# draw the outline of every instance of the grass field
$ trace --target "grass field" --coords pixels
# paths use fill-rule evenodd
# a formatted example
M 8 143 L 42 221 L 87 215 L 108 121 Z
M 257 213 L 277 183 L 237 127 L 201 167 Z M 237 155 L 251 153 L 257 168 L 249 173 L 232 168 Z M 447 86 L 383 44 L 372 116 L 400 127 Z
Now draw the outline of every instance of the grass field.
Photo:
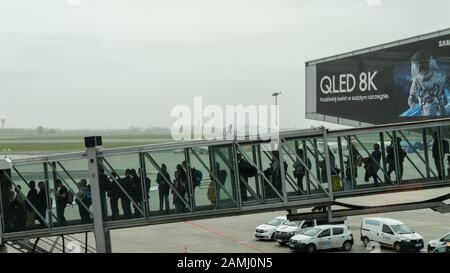
M 81 151 L 85 150 L 84 145 L 84 139 L 82 136 L 70 135 L 51 135 L 45 136 L 37 135 L 35 136 L 0 136 L 0 153 L 16 153 L 65 152 Z M 173 139 L 168 135 L 114 135 L 108 136 L 103 136 L 103 148 L 114 148 L 121 147 L 145 145 L 165 142 L 169 142 Z

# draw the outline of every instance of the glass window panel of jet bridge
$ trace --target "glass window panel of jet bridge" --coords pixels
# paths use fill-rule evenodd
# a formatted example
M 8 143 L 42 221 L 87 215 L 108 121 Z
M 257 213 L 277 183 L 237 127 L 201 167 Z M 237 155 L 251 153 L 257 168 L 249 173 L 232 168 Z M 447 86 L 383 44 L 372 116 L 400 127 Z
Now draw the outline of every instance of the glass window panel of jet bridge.
M 406 130 L 396 131 L 396 136 L 401 139 L 400 144 L 404 156 L 403 165 L 403 169 L 402 184 L 419 183 L 423 183 L 421 182 L 436 180 L 438 175 L 438 172 L 433 160 L 432 143 L 432 139 L 431 130 L 428 131 L 431 133 L 425 136 L 425 144 L 424 141 L 424 134 L 427 130 L 417 129 L 415 130 Z M 427 143 L 427 141 L 430 145 L 426 147 Z M 428 157 L 428 164 L 427 162 Z
M 136 218 L 141 218 L 145 216 L 144 195 L 145 188 L 142 181 L 140 173 L 140 163 L 139 154 L 127 154 L 107 157 L 99 160 L 105 169 L 105 174 L 107 177 L 108 189 L 106 193 L 106 198 L 103 203 L 108 207 L 106 218 L 108 220 L 118 220 Z M 111 176 L 114 176 L 114 180 Z
M 15 166 L 15 169 L 11 170 L 10 176 L 13 184 L 9 183 L 9 191 L 14 189 L 17 186 L 21 187 L 21 194 L 17 194 L 19 191 L 7 194 L 6 196 L 19 198 L 20 204 L 14 212 L 10 211 L 6 212 L 5 219 L 9 219 L 5 222 L 6 228 L 9 232 L 34 229 L 43 228 L 45 229 L 49 223 L 49 200 L 48 190 L 45 185 L 46 176 L 43 164 L 31 164 L 33 165 Z M 28 199 L 27 196 L 29 193 L 32 185 L 31 181 L 35 181 L 35 189 L 39 195 L 40 189 L 39 184 L 42 188 L 41 195 L 43 199 Z M 9 199 L 2 195 L 2 205 L 3 209 L 11 207 L 5 203 Z M 2 184 L 2 194 L 4 194 L 6 189 Z M 29 202 L 20 200 L 21 197 L 28 200 Z M 38 216 L 40 213 L 41 217 Z
M 351 148 L 354 155 L 353 158 L 353 174 L 355 177 L 355 183 L 353 184 L 355 189 L 365 189 L 377 187 L 391 186 L 391 182 L 388 178 L 386 165 L 383 163 L 385 158 L 385 148 L 389 145 L 390 141 L 381 142 L 380 133 L 371 133 L 369 134 L 359 134 L 350 136 L 352 146 Z M 345 161 L 347 162 L 349 152 L 348 141 L 342 142 L 343 149 L 347 152 Z M 349 168 L 345 167 L 344 176 L 348 177 Z
M 283 153 L 283 158 L 286 162 L 288 166 L 286 174 L 286 188 L 288 197 L 303 196 L 308 195 L 309 191 L 308 179 L 311 178 L 309 174 L 310 170 L 307 166 L 311 167 L 312 162 L 311 159 L 309 161 L 310 156 L 306 157 L 307 156 L 304 151 L 303 144 L 302 140 L 290 140 L 282 143 Z M 307 163 L 310 162 L 311 164 Z
M 254 166 L 258 166 L 259 159 L 258 146 L 256 145 L 240 145 L 237 157 L 240 170 L 239 176 L 240 182 L 241 196 L 244 207 L 247 204 L 252 204 L 254 200 L 258 199 L 262 199 L 262 180 L 260 176 L 257 172 Z
M 324 144 L 323 139 L 319 138 L 320 139 L 305 139 L 303 147 L 308 157 L 311 161 L 311 173 L 313 173 L 317 179 L 309 179 L 310 194 L 323 194 L 324 192 L 328 192 L 328 185 L 327 181 L 325 160 L 324 149 Z
M 278 149 L 273 145 L 269 143 L 265 144 L 259 144 L 259 148 L 261 161 L 261 169 L 267 179 L 263 179 L 263 187 L 264 195 L 265 199 L 283 200 L 283 194 L 282 187 L 283 179 L 281 169 L 281 161 Z M 287 171 L 287 162 L 283 157 L 283 168 L 285 168 L 285 175 Z
M 353 135 L 348 135 L 340 137 L 342 149 L 342 163 L 340 166 L 341 177 L 343 177 L 343 189 L 346 191 L 354 190 L 358 188 L 358 185 L 362 183 L 357 181 L 364 181 L 361 178 L 363 171 L 361 163 L 361 154 L 357 145 L 358 143 Z M 338 158 L 341 155 L 337 154 Z
M 211 187 L 208 187 L 208 197 L 211 196 L 212 198 L 212 188 L 214 188 L 216 195 L 216 200 L 215 204 L 217 209 L 230 208 L 237 207 L 239 203 L 238 201 L 236 179 L 235 164 L 233 151 L 231 144 L 226 146 L 210 147 L 212 159 L 211 161 L 212 169 L 216 177 L 222 185 L 218 185 L 217 183 L 213 184 L 210 183 Z
M 193 185 L 197 184 L 199 186 L 194 187 L 194 193 L 195 207 L 196 211 L 211 210 L 218 209 L 221 202 L 221 192 L 223 192 L 220 185 L 213 179 L 213 175 L 209 171 L 213 172 L 223 185 L 225 181 L 220 178 L 213 168 L 212 160 L 209 155 L 208 147 L 197 147 L 189 149 L 189 153 L 191 172 L 191 177 Z M 198 172 L 197 171 L 201 172 L 202 179 L 199 185 L 195 180 L 198 179 Z M 222 164 L 220 168 L 224 167 Z M 197 174 L 194 174 L 195 171 Z
M 62 212 L 62 208 L 58 208 L 65 202 L 57 202 L 58 199 L 55 195 L 51 197 L 53 198 L 55 207 L 51 210 L 56 217 L 53 218 L 55 226 L 64 226 L 84 224 L 88 224 L 93 222 L 92 215 L 92 198 L 90 198 L 90 184 L 88 172 L 88 164 L 86 159 L 82 159 L 78 160 L 71 160 L 54 162 L 47 164 L 49 175 L 52 179 L 50 184 L 54 189 L 56 179 L 60 180 L 65 188 L 73 194 L 73 202 L 65 204 L 64 213 L 64 219 L 58 215 Z
M 443 163 L 443 173 L 445 173 L 444 180 L 448 181 L 450 178 L 450 155 L 448 147 L 450 142 L 450 126 L 444 126 L 440 127 L 440 134 L 439 134 L 441 141 L 443 155 L 442 153 L 441 156 Z M 429 152 L 432 152 L 432 144 L 429 149 L 428 148 Z M 429 137 L 427 137 L 427 141 L 430 142 Z M 433 165 L 433 163 L 430 164 Z
M 392 185 L 397 185 L 401 184 L 401 177 L 403 173 L 402 171 L 403 163 L 402 161 L 398 161 L 398 156 L 399 150 L 396 150 L 393 139 L 394 139 L 394 131 L 386 131 L 381 133 L 380 133 L 384 142 L 385 150 L 386 172 L 386 176 L 385 181 L 389 182 L 390 180 L 392 183 Z M 397 176 L 398 171 L 400 178 L 400 182 Z
M 184 195 L 185 202 L 190 206 L 187 192 L 188 190 L 188 184 L 185 188 L 186 192 L 179 192 L 178 195 L 174 192 L 175 182 L 174 184 L 176 168 L 178 164 L 182 165 L 185 160 L 185 149 L 178 149 L 176 150 L 167 150 L 154 152 L 144 153 L 145 169 L 148 178 L 150 179 L 151 183 L 149 194 L 149 202 L 150 216 L 154 216 L 169 215 L 177 213 L 184 213 L 190 211 L 188 207 L 183 203 L 184 207 L 184 211 L 177 211 L 175 207 L 174 200 Z M 169 180 L 168 183 L 161 174 L 160 178 L 158 185 L 158 174 L 162 169 L 163 163 L 166 167 Z
M 346 160 L 348 152 L 346 149 L 347 145 L 345 139 L 341 137 L 335 138 L 328 138 L 327 141 L 329 149 L 330 162 L 333 190 L 335 192 L 346 190 L 351 190 L 351 180 L 346 181 L 345 169 L 346 167 Z M 321 153 L 320 158 L 322 161 L 324 157 L 323 152 L 323 146 L 322 141 L 318 142 L 319 150 Z M 320 164 L 321 174 L 321 178 L 325 174 L 322 168 L 323 164 Z M 314 158 L 311 158 L 311 155 L 309 155 L 310 160 L 314 162 Z M 328 186 L 322 183 L 321 186 Z

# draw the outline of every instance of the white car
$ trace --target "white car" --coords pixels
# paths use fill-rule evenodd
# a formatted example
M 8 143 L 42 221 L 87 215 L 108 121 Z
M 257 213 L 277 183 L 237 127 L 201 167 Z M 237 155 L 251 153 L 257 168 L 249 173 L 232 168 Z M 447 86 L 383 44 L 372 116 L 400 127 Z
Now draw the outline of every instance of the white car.
M 281 245 L 286 245 L 289 241 L 291 237 L 302 232 L 303 231 L 309 228 L 313 227 L 317 225 L 317 221 L 315 220 L 304 220 L 294 221 L 286 220 L 283 224 L 276 228 L 275 238 L 277 242 Z
M 450 243 L 448 243 L 437 247 L 430 252 L 432 253 L 450 253 Z
M 392 247 L 397 252 L 414 250 L 412 251 L 420 251 L 424 246 L 423 237 L 419 234 L 403 223 L 397 220 L 389 218 L 383 218 L 364 218 L 361 227 L 361 237 L 360 237 L 365 247 L 372 241 L 377 242 L 382 246 Z
M 300 234 L 294 236 L 289 240 L 288 246 L 293 250 L 305 250 L 309 253 L 313 253 L 317 250 L 330 249 L 335 249 L 339 248 L 347 251 L 351 251 L 354 241 L 353 236 L 347 226 L 341 225 L 320 225 L 309 229 Z
M 286 221 L 286 216 L 278 216 L 269 221 L 264 224 L 257 227 L 256 228 L 255 233 L 255 237 L 259 239 L 266 240 L 275 240 L 275 229 Z
M 430 252 L 434 250 L 436 248 L 440 246 L 445 245 L 449 243 L 450 243 L 450 233 L 447 233 L 447 234 L 443 236 L 439 239 L 429 241 L 427 248 L 428 252 Z

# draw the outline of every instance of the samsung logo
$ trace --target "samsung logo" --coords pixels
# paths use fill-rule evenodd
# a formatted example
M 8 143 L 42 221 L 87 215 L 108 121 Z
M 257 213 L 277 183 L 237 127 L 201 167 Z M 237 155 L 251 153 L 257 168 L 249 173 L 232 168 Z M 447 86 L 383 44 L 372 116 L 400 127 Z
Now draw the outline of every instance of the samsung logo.
M 443 41 L 439 41 L 439 47 L 443 47 L 450 46 L 450 40 L 441 40 Z

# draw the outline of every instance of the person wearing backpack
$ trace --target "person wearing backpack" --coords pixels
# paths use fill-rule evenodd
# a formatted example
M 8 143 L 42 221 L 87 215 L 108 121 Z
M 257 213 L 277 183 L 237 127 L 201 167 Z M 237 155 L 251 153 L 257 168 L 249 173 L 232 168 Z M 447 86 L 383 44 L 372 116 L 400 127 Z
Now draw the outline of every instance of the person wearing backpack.
M 196 168 L 192 168 L 189 166 L 188 165 L 186 161 L 184 161 L 182 162 L 182 166 L 187 174 L 190 169 L 190 171 L 192 176 L 193 190 L 194 192 L 196 187 L 199 187 L 202 181 L 203 173 L 197 169 Z M 188 193 L 189 195 L 189 192 Z
M 168 213 L 170 209 L 169 201 L 170 185 L 169 186 L 170 177 L 169 173 L 167 171 L 167 167 L 164 163 L 161 166 L 161 171 L 157 174 L 157 178 L 156 181 L 158 185 L 159 196 L 160 206 L 160 211 L 162 212 L 165 204 L 165 209 L 166 213 Z
M 147 199 L 150 199 L 150 192 L 151 184 L 151 180 L 144 171 L 143 169 L 139 168 L 138 171 L 139 174 L 143 177 L 144 187 Z M 142 206 L 144 206 L 144 202 L 142 202 Z
M 221 191 L 225 186 L 227 175 L 228 175 L 226 171 L 220 168 L 220 165 L 217 161 L 215 164 L 214 172 L 215 176 L 218 180 L 219 183 L 215 184 L 217 185 L 216 188 L 217 198 L 218 196 L 219 202 L 223 199 L 220 197 Z M 217 205 L 217 199 L 216 201 L 216 207 Z M 227 195 L 226 197 L 228 197 Z
M 143 216 L 140 211 L 140 209 L 143 209 L 143 195 L 141 183 L 141 179 L 138 175 L 135 169 L 131 169 L 131 178 L 130 191 L 129 193 L 133 201 L 134 217 L 138 218 Z
M 27 202 L 25 205 L 27 209 L 27 215 L 26 228 L 30 228 L 34 226 L 36 217 L 36 214 L 32 206 L 37 209 L 39 205 L 38 206 L 39 200 L 38 193 L 36 189 L 36 182 L 33 180 L 29 182 L 29 188 L 30 188 L 27 195 L 27 198 L 32 205 L 31 207 Z
M 121 189 L 119 187 L 117 183 L 120 183 L 121 179 L 117 174 L 117 173 L 113 171 L 108 179 L 110 180 L 110 186 L 108 190 L 107 195 L 109 197 L 111 212 L 112 212 L 111 219 L 111 220 L 115 220 L 118 219 L 119 215 L 119 205 L 118 207 L 119 202 Z
M 395 151 L 394 140 L 392 140 L 391 144 L 387 149 L 386 161 L 388 165 L 388 169 L 387 173 L 389 178 L 390 178 L 392 172 L 396 171 L 395 166 Z M 397 153 L 399 166 L 398 166 L 400 178 L 401 179 L 403 175 L 403 169 L 404 171 L 403 164 L 404 160 L 406 157 L 406 153 L 401 146 L 401 138 L 398 137 L 396 140 L 398 149 Z
M 202 176 L 203 176 L 202 172 L 195 168 L 193 168 L 191 169 L 193 180 L 193 185 L 194 191 L 196 187 L 199 187 L 202 181 Z
M 175 179 L 174 182 L 174 187 L 175 191 L 173 190 L 172 189 L 173 199 L 173 203 L 175 207 L 176 211 L 176 213 L 181 213 L 185 212 L 186 207 L 184 202 L 182 200 L 186 201 L 187 183 L 187 175 L 185 170 L 182 165 L 178 164 L 176 168 L 176 170 L 174 174 Z M 175 193 L 176 190 L 178 194 Z
M 14 198 L 10 204 L 10 216 L 12 217 L 13 223 L 13 230 L 16 231 L 20 231 L 24 230 L 26 222 L 26 219 L 27 213 L 25 205 L 25 201 L 22 195 L 21 194 L 21 188 L 19 184 L 14 190 L 15 194 Z
M 38 182 L 38 189 L 39 187 L 37 209 L 40 215 L 40 218 L 37 214 L 37 219 L 39 223 L 41 228 L 45 228 L 47 226 L 45 221 L 47 217 L 48 204 L 47 200 L 48 194 L 47 188 L 45 182 L 42 181 Z
M 119 195 L 122 208 L 125 218 L 131 218 L 132 214 L 131 207 L 131 201 L 129 197 L 128 196 L 130 195 L 132 187 L 133 179 L 131 175 L 131 170 L 126 168 L 125 173 L 125 177 L 121 178 L 119 182 L 121 186 L 125 191 L 120 190 Z
M 250 164 L 246 159 L 244 159 L 241 153 L 237 154 L 238 167 L 240 178 L 240 192 L 242 201 L 247 201 L 248 199 L 247 191 L 247 187 L 249 180 L 249 178 L 254 177 L 255 177 L 257 173 L 257 169 Z
M 77 197 L 76 202 L 78 205 L 79 213 L 81 218 L 81 222 L 82 224 L 86 224 L 90 222 L 91 218 L 90 219 L 89 207 L 91 204 L 91 198 L 88 196 L 89 188 L 87 184 L 87 180 L 85 179 L 81 179 L 81 180 L 77 185 L 77 186 L 79 190 L 77 194 Z
M 65 187 L 60 179 L 57 179 L 55 185 L 56 186 L 55 193 L 56 207 L 57 215 L 58 225 L 63 226 L 65 226 L 67 223 L 66 219 L 64 215 L 65 213 L 65 209 L 67 205 L 68 195 L 68 191 L 66 187 Z
M 311 168 L 312 165 L 310 159 L 305 157 L 303 149 L 298 149 L 297 152 L 298 159 L 296 161 L 293 165 L 294 170 L 293 172 L 294 178 L 298 179 L 297 180 L 297 184 L 299 188 L 298 193 L 299 195 L 304 190 L 303 185 L 303 179 L 304 177 Z M 300 159 L 305 162 L 302 163 L 299 159 Z M 307 167 L 307 170 L 304 165 L 304 163 Z
M 284 176 L 286 176 L 288 166 L 285 160 L 281 163 L 279 152 L 277 151 L 272 151 L 272 161 L 269 168 L 271 175 L 272 181 L 271 179 L 272 184 L 276 191 L 275 191 L 271 188 L 268 187 L 269 191 L 269 195 L 268 196 L 275 198 L 277 197 L 277 192 L 281 194 L 282 192 L 282 182 L 281 165 L 283 163 L 284 170 Z
M 445 155 L 445 154 L 449 153 L 449 143 L 447 140 L 443 139 L 439 139 L 437 132 L 433 132 L 432 135 L 433 139 L 432 150 L 432 154 L 439 179 L 443 180 L 445 172 L 442 168 Z M 442 155 L 440 155 L 439 150 L 439 141 L 441 141 L 442 145 Z

